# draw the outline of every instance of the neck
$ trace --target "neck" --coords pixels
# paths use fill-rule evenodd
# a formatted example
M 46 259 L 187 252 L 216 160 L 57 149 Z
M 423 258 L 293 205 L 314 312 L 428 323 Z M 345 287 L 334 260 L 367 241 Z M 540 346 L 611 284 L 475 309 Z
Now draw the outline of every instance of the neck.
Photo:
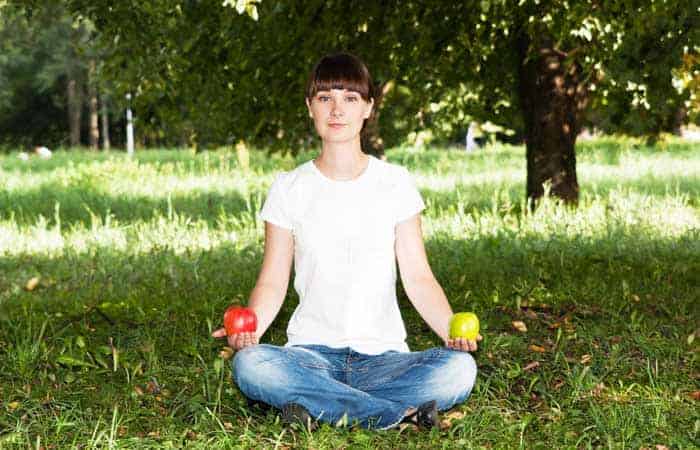
M 325 142 L 324 141 L 320 155 L 314 160 L 317 167 L 323 174 L 332 179 L 340 181 L 345 180 L 351 180 L 359 176 L 364 170 L 368 162 L 368 156 L 361 151 L 359 135 L 358 138 L 352 142 L 335 143 Z

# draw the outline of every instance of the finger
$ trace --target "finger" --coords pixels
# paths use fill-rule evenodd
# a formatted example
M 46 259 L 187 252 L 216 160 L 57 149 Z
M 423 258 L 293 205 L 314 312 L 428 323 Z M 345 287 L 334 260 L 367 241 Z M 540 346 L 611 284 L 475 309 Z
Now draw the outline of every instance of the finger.
M 211 336 L 217 338 L 221 338 L 226 336 L 226 332 L 225 328 L 221 328 L 212 332 Z
M 469 349 L 467 349 L 471 352 L 472 352 L 476 351 L 478 347 L 477 344 L 476 340 L 470 340 L 469 342 L 468 340 Z
M 483 336 L 479 334 L 478 335 L 476 339 L 477 341 L 481 341 L 483 340 Z
M 248 333 L 241 333 L 239 337 L 239 344 L 241 349 L 247 347 L 249 344 L 249 338 Z
M 460 343 L 461 345 L 461 350 L 467 352 L 465 351 L 469 351 L 469 340 L 465 338 L 463 338 Z
M 234 347 L 237 351 L 238 350 L 242 349 L 244 345 L 243 336 L 239 333 L 238 333 L 234 335 Z
M 236 350 L 240 350 L 244 345 L 244 338 L 242 333 L 237 333 L 233 335 L 232 334 L 234 345 Z

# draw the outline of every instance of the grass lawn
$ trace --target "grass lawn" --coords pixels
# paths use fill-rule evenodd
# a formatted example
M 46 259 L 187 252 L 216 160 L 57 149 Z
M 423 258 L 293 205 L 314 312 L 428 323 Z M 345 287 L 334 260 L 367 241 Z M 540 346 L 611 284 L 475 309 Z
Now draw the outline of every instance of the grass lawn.
M 475 311 L 481 318 L 484 340 L 476 356 L 480 371 L 472 398 L 443 416 L 443 427 L 428 433 L 408 428 L 379 432 L 323 426 L 314 433 L 283 427 L 275 413 L 250 407 L 230 379 L 229 363 L 221 357 L 222 343 L 209 338 L 229 303 L 245 304 L 261 263 L 263 226 L 255 217 L 276 172 L 294 167 L 312 155 L 266 157 L 263 152 L 251 153 L 248 168 L 231 152 L 144 151 L 131 160 L 121 153 L 56 152 L 53 159 L 22 161 L 10 154 L 0 158 L 0 448 L 454 448 L 689 448 L 700 447 L 700 145 L 673 141 L 660 148 L 639 147 L 628 141 L 609 139 L 579 144 L 578 173 L 582 196 L 577 210 L 546 202 L 533 214 L 525 214 L 524 195 L 525 161 L 523 147 L 495 146 L 469 154 L 451 149 L 393 149 L 387 158 L 410 168 L 429 207 L 424 214 L 426 244 L 433 269 L 456 311 Z M 441 344 L 398 291 L 412 350 L 420 350 Z M 286 324 L 298 300 L 291 286 L 285 306 L 263 342 L 284 344 Z M 519 332 L 512 322 L 520 320 L 527 330 Z

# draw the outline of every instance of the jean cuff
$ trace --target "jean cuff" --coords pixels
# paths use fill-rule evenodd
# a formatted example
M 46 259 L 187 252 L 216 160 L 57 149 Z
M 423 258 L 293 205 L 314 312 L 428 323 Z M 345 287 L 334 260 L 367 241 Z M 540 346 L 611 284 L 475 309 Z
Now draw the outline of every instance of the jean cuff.
M 401 412 L 398 416 L 395 421 L 390 422 L 390 424 L 386 426 L 378 428 L 380 430 L 386 430 L 391 429 L 399 425 L 403 420 L 406 416 L 405 412 Z

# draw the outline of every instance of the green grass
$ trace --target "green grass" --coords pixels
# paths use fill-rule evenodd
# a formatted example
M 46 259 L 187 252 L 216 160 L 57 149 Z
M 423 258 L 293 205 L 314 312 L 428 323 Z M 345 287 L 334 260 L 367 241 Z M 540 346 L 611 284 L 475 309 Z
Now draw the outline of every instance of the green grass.
M 525 159 L 523 147 L 493 147 L 471 154 L 441 149 L 393 149 L 387 157 L 412 169 L 429 209 L 423 214 L 430 264 L 456 310 L 473 310 L 480 315 L 485 339 L 477 355 L 480 372 L 472 398 L 451 412 L 451 426 L 425 434 L 409 428 L 384 432 L 324 427 L 312 434 L 283 427 L 274 413 L 251 409 L 230 380 L 228 366 L 219 356 L 221 343 L 208 338 L 229 303 L 244 303 L 254 284 L 261 260 L 262 224 L 255 218 L 276 171 L 293 167 L 311 156 L 271 156 L 252 152 L 249 168 L 242 168 L 234 154 L 223 151 L 196 155 L 182 151 L 148 151 L 131 160 L 119 153 L 57 152 L 52 160 L 22 162 L 11 154 L 0 158 L 0 448 L 76 447 L 161 448 L 638 448 L 643 447 L 696 448 L 700 443 L 700 409 L 691 394 L 699 389 L 700 300 L 700 146 L 673 141 L 660 148 L 637 147 L 631 140 L 607 139 L 579 145 L 578 172 L 582 195 L 575 211 L 546 201 L 534 214 L 527 214 L 524 200 Z M 417 350 L 440 344 L 398 291 L 412 349 Z M 298 300 L 290 287 L 287 303 L 263 341 L 284 344 L 286 323 Z M 510 323 L 523 320 L 529 331 L 517 332 Z M 41 279 L 34 290 L 25 286 L 34 276 Z

